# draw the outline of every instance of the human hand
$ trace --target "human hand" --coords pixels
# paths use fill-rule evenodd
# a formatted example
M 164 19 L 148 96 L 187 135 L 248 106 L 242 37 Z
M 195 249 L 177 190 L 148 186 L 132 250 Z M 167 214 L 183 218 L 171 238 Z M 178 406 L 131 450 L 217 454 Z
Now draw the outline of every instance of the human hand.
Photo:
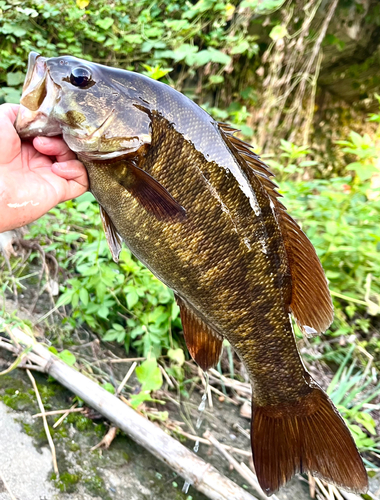
M 88 190 L 88 180 L 85 168 L 60 137 L 38 137 L 33 140 L 33 144 L 21 141 L 13 125 L 15 121 L 19 105 L 3 104 L 0 108 L 0 232 L 23 226 L 39 218 L 59 203 L 81 195 Z

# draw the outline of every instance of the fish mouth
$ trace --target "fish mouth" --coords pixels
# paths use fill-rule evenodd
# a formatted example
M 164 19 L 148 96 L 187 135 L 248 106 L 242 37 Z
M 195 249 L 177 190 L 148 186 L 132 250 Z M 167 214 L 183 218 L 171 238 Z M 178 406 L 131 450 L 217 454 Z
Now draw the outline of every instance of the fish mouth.
M 15 127 L 21 139 L 26 139 L 35 137 L 40 135 L 49 136 L 60 135 L 62 132 L 60 124 L 55 120 L 51 118 L 52 109 L 59 98 L 60 89 L 53 81 L 50 77 L 45 58 L 35 52 L 31 52 L 29 56 L 27 74 L 25 80 L 18 114 L 15 123 Z

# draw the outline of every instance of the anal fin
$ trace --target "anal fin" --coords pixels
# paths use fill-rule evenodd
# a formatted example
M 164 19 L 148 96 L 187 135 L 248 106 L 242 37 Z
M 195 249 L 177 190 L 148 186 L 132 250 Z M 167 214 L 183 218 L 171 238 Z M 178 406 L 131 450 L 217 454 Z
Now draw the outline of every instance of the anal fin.
M 204 370 L 214 367 L 217 364 L 221 354 L 223 345 L 223 338 L 211 328 L 202 320 L 197 316 L 184 300 L 176 295 L 177 303 L 180 309 L 181 320 L 182 322 L 185 340 L 190 354 L 200 367 Z
M 107 242 L 113 258 L 114 262 L 118 262 L 120 253 L 122 246 L 122 239 L 115 227 L 109 216 L 102 206 L 100 206 L 100 213 L 104 231 L 106 236 Z

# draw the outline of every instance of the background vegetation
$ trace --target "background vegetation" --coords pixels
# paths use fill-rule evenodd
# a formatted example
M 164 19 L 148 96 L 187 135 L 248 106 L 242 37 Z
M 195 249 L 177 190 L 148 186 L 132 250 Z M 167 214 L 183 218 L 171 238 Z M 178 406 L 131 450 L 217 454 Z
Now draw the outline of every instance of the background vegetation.
M 243 137 L 254 142 L 276 175 L 290 213 L 299 221 L 317 249 L 328 278 L 335 305 L 335 321 L 325 336 L 302 341 L 308 363 L 323 363 L 336 373 L 329 390 L 351 426 L 362 449 L 377 450 L 376 419 L 380 349 L 380 185 L 379 146 L 380 134 L 378 57 L 380 41 L 380 6 L 377 1 L 338 0 L 263 0 L 135 1 L 72 0 L 32 1 L 0 0 L 0 100 L 18 103 L 29 51 L 34 50 L 49 56 L 68 54 L 141 72 L 172 85 L 194 99 L 217 119 L 231 123 L 239 128 Z M 171 292 L 147 271 L 126 249 L 122 250 L 119 266 L 113 263 L 103 235 L 97 205 L 90 193 L 59 206 L 30 227 L 25 239 L 33 242 L 28 257 L 12 258 L 10 274 L 4 261 L 0 261 L 3 295 L 12 296 L 15 286 L 20 293 L 42 255 L 48 264 L 36 290 L 37 295 L 47 290 L 61 316 L 61 331 L 67 343 L 73 331 L 79 327 L 92 330 L 104 341 L 114 341 L 142 356 L 169 356 L 172 362 L 167 368 L 180 384 L 185 395 L 184 345 L 178 311 Z M 145 396 L 135 399 L 136 405 L 162 384 L 161 376 L 151 362 L 138 372 Z M 231 376 L 237 376 L 233 368 L 239 362 L 230 355 L 227 365 Z M 146 382 L 153 372 L 155 376 L 153 386 Z

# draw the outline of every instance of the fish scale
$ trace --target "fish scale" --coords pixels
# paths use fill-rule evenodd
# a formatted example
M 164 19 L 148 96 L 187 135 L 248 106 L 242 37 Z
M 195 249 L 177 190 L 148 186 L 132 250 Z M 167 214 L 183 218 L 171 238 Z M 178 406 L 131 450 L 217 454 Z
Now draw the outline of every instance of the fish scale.
M 110 68 L 68 56 L 46 59 L 32 52 L 16 125 L 21 138 L 60 134 L 86 167 L 92 192 L 99 203 L 103 225 L 113 258 L 117 261 L 122 239 L 135 255 L 160 279 L 174 291 L 180 310 L 185 340 L 191 355 L 204 371 L 217 364 L 222 350 L 223 337 L 228 339 L 247 369 L 252 385 L 251 446 L 256 473 L 261 486 L 269 497 L 298 472 L 309 472 L 350 491 L 365 492 L 368 485 L 365 468 L 348 429 L 331 401 L 305 369 L 299 356 L 292 328 L 290 313 L 303 332 L 324 332 L 332 322 L 333 310 L 326 277 L 312 244 L 286 211 L 266 166 L 247 144 L 237 138 L 229 125 L 219 124 L 193 102 L 170 87 L 133 72 Z

